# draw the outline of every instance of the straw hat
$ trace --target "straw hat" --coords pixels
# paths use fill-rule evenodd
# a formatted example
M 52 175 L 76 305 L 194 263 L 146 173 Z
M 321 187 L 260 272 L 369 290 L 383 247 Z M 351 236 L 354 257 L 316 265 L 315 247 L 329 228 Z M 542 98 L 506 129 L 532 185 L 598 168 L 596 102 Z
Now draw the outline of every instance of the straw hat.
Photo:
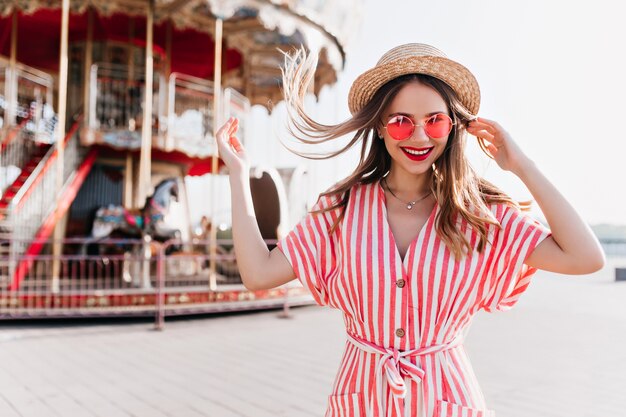
M 468 69 L 460 64 L 446 57 L 444 53 L 433 46 L 417 43 L 411 43 L 396 47 L 384 54 L 375 67 L 360 75 L 354 82 L 350 90 L 348 99 L 349 109 L 353 115 L 362 109 L 380 87 L 389 81 L 403 75 L 410 74 L 424 74 L 432 76 L 443 81 L 453 89 L 469 112 L 476 116 L 480 105 L 480 90 L 476 79 Z

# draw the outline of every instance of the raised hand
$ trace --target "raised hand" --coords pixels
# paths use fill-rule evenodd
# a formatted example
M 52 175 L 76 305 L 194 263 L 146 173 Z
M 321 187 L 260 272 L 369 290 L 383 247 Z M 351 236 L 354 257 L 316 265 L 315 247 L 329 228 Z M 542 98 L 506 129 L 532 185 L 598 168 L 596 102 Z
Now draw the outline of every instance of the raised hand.
M 247 175 L 249 165 L 246 153 L 240 141 L 235 135 L 237 131 L 239 122 L 237 118 L 231 117 L 221 126 L 216 135 L 216 139 L 220 158 L 222 159 L 231 174 L 239 174 L 243 173 Z
M 466 129 L 468 133 L 478 138 L 485 140 L 487 149 L 501 168 L 506 171 L 510 171 L 519 176 L 524 165 L 529 159 L 523 152 L 501 125 L 494 121 L 479 117 L 477 119 L 469 123 Z

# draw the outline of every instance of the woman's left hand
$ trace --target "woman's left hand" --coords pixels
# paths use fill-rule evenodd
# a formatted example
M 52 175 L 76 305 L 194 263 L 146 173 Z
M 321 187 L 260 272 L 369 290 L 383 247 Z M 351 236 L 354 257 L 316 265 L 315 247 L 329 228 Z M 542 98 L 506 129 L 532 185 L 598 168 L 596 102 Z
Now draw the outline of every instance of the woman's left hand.
M 471 122 L 466 129 L 468 133 L 478 138 L 484 139 L 488 151 L 494 158 L 500 168 L 506 171 L 510 171 L 518 175 L 524 163 L 528 162 L 529 158 L 525 155 L 521 149 L 514 141 L 507 131 L 496 122 L 480 117 Z

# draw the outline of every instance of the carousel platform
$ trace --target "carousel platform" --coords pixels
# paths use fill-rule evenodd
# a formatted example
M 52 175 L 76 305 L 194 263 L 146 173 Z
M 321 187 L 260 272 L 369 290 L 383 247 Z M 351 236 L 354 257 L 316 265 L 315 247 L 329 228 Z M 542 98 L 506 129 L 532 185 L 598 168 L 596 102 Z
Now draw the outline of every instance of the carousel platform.
M 313 298 L 301 287 L 280 288 L 267 291 L 250 291 L 239 285 L 232 289 L 221 289 L 217 291 L 191 287 L 169 290 L 163 293 L 164 305 L 159 308 L 158 303 L 159 294 L 154 291 L 139 290 L 95 291 L 90 294 L 84 292 L 53 294 L 43 292 L 39 294 L 17 295 L 6 293 L 0 296 L 0 320 L 48 318 L 130 317 L 148 317 L 157 315 L 160 308 L 165 316 L 175 316 L 255 310 L 273 309 L 314 304 Z
M 50 243 L 42 245 L 42 253 L 26 257 L 7 254 L 0 258 L 4 267 L 0 269 L 0 320 L 45 318 L 113 317 L 154 316 L 162 319 L 168 316 L 268 309 L 313 304 L 313 298 L 296 280 L 277 288 L 252 292 L 244 287 L 239 276 L 234 255 L 228 252 L 212 256 L 207 244 L 200 245 L 204 251 L 166 253 L 167 243 L 154 252 L 141 240 L 126 240 L 99 241 L 99 251 L 123 243 L 128 251 L 122 254 L 107 254 L 89 255 L 81 253 L 64 253 L 56 256 L 49 253 Z M 75 251 L 90 240 L 71 239 L 63 243 L 66 252 Z

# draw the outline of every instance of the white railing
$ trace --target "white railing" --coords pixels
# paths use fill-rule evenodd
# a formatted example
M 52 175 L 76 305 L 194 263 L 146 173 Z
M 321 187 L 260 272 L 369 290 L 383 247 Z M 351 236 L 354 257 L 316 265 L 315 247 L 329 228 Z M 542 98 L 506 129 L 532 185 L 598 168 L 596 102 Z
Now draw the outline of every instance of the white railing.
M 18 63 L 12 68 L 8 60 L 0 58 L 0 93 L 4 94 L 0 101 L 0 109 L 1 127 L 6 130 L 14 126 L 19 125 L 25 122 L 25 131 L 32 135 L 33 139 L 41 142 L 50 143 L 54 141 L 54 130 L 56 122 L 56 116 L 53 110 L 53 94 L 54 82 L 52 76 L 40 70 Z
M 129 71 L 128 67 L 123 65 L 99 63 L 93 64 L 91 68 L 89 89 L 90 93 L 88 126 L 90 136 L 97 132 L 105 137 L 111 145 L 127 148 L 139 148 L 141 141 L 141 126 L 143 122 L 143 104 L 145 92 L 145 71 L 141 68 L 136 68 L 134 72 Z M 163 92 L 164 79 L 160 73 L 155 72 L 153 86 L 153 111 L 152 118 L 153 136 L 159 134 L 159 120 L 162 120 L 165 112 L 163 105 L 165 101 L 159 94 Z
M 215 153 L 215 143 L 213 138 L 214 108 L 214 87 L 212 81 L 179 73 L 172 73 L 166 83 L 162 75 L 156 71 L 154 78 L 153 111 L 152 119 L 153 125 L 153 145 L 167 151 L 177 150 L 193 157 L 207 157 Z M 91 66 L 89 116 L 86 143 L 104 142 L 117 147 L 135 149 L 140 147 L 141 139 L 141 124 L 143 120 L 143 105 L 145 86 L 143 70 L 138 67 L 132 75 L 126 66 L 109 64 L 95 64 Z M 245 97 L 232 89 L 228 88 L 223 91 L 224 97 L 221 112 L 223 121 L 233 115 L 240 119 L 240 137 L 245 138 L 245 127 L 251 104 Z
M 51 75 L 19 63 L 12 68 L 8 60 L 0 58 L 0 196 L 7 189 L 20 174 L 25 165 L 31 160 L 37 147 L 34 142 L 52 143 L 54 139 L 54 130 L 57 118 L 52 109 L 53 91 L 53 79 Z
M 15 260 L 24 253 L 27 247 L 24 242 L 34 238 L 45 220 L 56 208 L 58 193 L 56 187 L 56 174 L 60 163 L 63 168 L 63 181 L 64 187 L 69 182 L 70 178 L 75 172 L 82 160 L 83 152 L 79 145 L 77 124 L 68 135 L 66 140 L 63 160 L 59 160 L 56 147 L 51 147 L 41 160 L 11 201 L 7 210 L 6 216 L 0 223 L 0 238 L 15 240 L 9 248 L 10 274 L 14 272 Z
M 0 196 L 2 196 L 6 189 L 9 188 L 21 173 L 23 169 L 34 156 L 37 149 L 36 143 L 30 140 L 30 136 L 25 130 L 24 125 L 19 125 L 5 131 L 5 135 L 3 141 L 0 145 Z
M 213 126 L 214 87 L 211 81 L 179 73 L 172 73 L 169 78 L 167 123 L 163 130 L 166 136 L 166 149 L 170 150 L 174 149 L 182 151 L 190 155 L 203 157 L 212 155 L 214 151 Z

